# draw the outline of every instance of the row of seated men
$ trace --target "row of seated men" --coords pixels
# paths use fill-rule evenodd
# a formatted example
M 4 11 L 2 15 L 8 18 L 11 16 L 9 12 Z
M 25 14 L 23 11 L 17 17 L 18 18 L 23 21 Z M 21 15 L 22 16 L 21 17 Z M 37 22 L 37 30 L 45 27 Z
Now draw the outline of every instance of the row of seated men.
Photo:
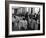
M 28 13 L 24 16 L 19 16 L 13 15 L 12 18 L 12 24 L 13 30 L 39 30 L 40 28 L 40 15 L 38 14 L 31 15 L 33 14 L 28 15 Z M 36 15 L 36 16 L 35 17 L 35 15 Z

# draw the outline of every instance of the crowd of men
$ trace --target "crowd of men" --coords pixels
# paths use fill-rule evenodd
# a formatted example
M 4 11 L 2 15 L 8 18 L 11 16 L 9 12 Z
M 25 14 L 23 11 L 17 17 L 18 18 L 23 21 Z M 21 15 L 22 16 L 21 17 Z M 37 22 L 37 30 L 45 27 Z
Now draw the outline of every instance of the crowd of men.
M 14 13 L 12 16 L 12 30 L 18 30 L 16 31 L 21 30 L 40 30 L 40 12 L 39 10 L 38 14 L 31 12 L 33 13 L 28 14 L 28 12 L 26 12 L 26 14 L 22 15 L 24 14 L 15 15 Z

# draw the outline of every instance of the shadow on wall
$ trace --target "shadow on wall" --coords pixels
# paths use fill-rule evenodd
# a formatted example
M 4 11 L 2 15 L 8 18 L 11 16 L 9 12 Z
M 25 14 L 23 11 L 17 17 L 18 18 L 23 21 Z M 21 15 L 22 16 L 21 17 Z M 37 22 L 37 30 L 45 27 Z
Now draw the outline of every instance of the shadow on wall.
M 19 37 L 5 37 L 8 38 L 21 38 Z

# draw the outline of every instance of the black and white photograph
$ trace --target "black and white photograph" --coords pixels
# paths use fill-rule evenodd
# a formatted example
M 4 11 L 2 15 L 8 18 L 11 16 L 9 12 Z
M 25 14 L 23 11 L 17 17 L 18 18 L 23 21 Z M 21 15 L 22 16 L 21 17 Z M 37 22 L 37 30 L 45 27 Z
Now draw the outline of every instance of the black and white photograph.
M 17 31 L 30 30 L 40 30 L 40 8 L 34 7 L 35 8 L 31 7 L 15 7 L 11 10 L 13 10 L 12 15 L 12 31 Z
M 42 3 L 30 2 L 13 2 L 9 3 L 9 2 L 5 5 L 7 5 L 6 10 L 7 8 L 6 13 L 7 11 L 6 18 L 6 22 L 7 20 L 6 25 L 7 25 L 6 27 L 7 29 L 6 30 L 7 34 L 6 32 L 7 36 L 29 36 L 27 35 L 31 36 L 40 35 L 44 35 L 44 28 L 45 22 L 44 17 L 45 19 L 44 15 L 45 15 L 44 9 L 45 11 L 44 5 L 46 4 Z M 8 15 L 7 16 L 7 14 L 8 14 Z

